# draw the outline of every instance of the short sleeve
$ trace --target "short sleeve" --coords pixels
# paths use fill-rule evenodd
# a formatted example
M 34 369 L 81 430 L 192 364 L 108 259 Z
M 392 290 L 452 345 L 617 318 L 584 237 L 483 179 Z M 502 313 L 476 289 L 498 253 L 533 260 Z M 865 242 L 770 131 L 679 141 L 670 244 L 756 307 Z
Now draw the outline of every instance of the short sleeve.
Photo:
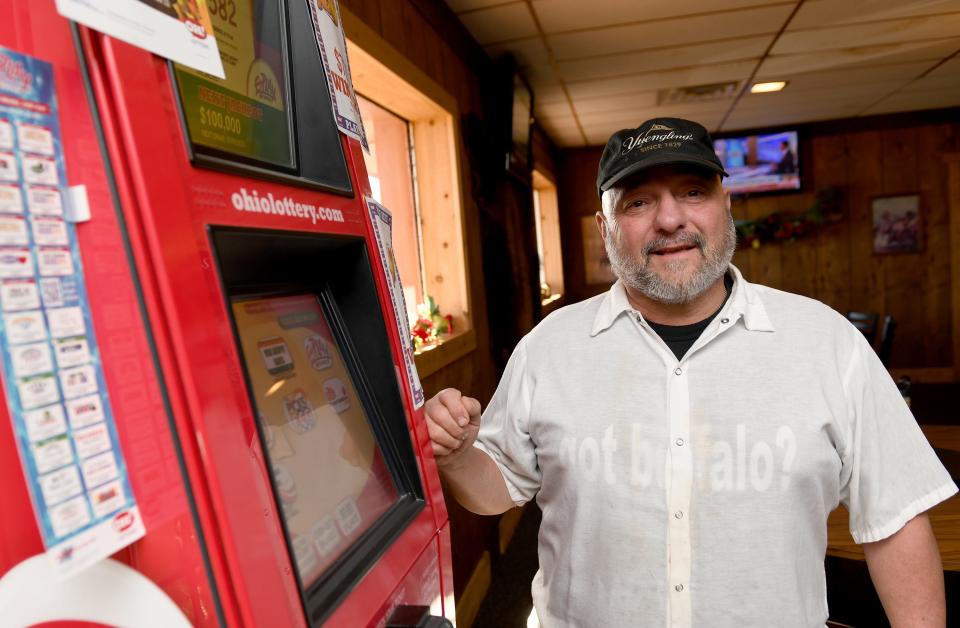
M 957 488 L 920 429 L 892 379 L 872 349 L 857 332 L 857 340 L 843 381 L 848 403 L 848 422 L 841 460 L 840 497 L 850 514 L 850 533 L 857 543 L 875 542 L 893 535 L 910 520 L 956 493 Z
M 500 469 L 512 500 L 519 506 L 534 498 L 540 487 L 541 475 L 537 460 L 535 446 L 528 431 L 532 392 L 527 365 L 526 343 L 524 338 L 517 346 L 510 358 L 496 391 L 482 416 L 479 434 L 474 445 L 490 456 Z

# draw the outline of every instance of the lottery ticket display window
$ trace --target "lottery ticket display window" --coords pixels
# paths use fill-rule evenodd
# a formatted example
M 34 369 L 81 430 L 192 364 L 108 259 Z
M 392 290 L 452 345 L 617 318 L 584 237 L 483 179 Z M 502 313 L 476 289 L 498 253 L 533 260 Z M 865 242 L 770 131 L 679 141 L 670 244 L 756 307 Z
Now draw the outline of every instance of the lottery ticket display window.
M 295 567 L 308 617 L 323 616 L 375 562 L 379 555 L 425 505 L 392 363 L 384 351 L 388 346 L 367 249 L 362 239 L 219 229 L 212 236 L 231 313 L 264 454 L 285 533 L 291 564 Z

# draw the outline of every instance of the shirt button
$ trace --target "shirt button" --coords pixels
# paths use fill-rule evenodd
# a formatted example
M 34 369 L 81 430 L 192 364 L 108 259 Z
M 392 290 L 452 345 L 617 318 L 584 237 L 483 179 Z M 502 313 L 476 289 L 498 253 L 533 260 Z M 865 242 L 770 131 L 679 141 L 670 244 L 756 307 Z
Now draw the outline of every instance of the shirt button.
M 677 367 L 674 372 L 678 376 L 682 374 L 682 369 L 679 367 Z
M 676 511 L 674 515 L 676 519 L 682 519 L 683 515 L 682 511 Z
M 677 446 L 683 446 L 684 444 L 684 439 L 680 438 L 677 438 L 675 442 Z
M 685 589 L 684 588 L 682 584 L 678 584 L 674 587 L 677 592 L 681 592 Z
M 726 324 L 729 323 L 729 318 L 725 318 L 727 317 L 723 318 L 722 317 L 721 322 L 722 324 Z

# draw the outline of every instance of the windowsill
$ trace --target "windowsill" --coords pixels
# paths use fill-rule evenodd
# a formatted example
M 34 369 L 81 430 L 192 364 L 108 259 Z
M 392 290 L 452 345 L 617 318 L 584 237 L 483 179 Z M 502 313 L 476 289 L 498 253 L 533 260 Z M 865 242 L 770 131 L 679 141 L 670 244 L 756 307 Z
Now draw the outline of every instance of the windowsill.
M 542 306 L 547 306 L 556 301 L 562 298 L 562 294 L 558 293 L 553 293 L 548 297 L 541 300 Z
M 558 309 L 564 305 L 565 300 L 561 294 L 554 294 L 548 299 L 542 300 L 541 315 L 544 317 L 555 310 Z
M 435 373 L 446 366 L 463 357 L 476 349 L 476 333 L 472 328 L 462 332 L 451 334 L 444 339 L 443 343 L 414 356 L 418 374 L 421 380 Z

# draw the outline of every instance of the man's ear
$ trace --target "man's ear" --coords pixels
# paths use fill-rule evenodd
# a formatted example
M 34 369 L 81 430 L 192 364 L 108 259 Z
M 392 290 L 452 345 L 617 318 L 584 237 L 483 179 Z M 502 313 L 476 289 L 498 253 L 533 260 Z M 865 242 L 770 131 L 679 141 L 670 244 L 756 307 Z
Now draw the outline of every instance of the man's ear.
M 607 237 L 607 230 L 608 228 L 605 217 L 602 211 L 598 211 L 595 215 L 597 227 L 602 239 L 605 241 Z

